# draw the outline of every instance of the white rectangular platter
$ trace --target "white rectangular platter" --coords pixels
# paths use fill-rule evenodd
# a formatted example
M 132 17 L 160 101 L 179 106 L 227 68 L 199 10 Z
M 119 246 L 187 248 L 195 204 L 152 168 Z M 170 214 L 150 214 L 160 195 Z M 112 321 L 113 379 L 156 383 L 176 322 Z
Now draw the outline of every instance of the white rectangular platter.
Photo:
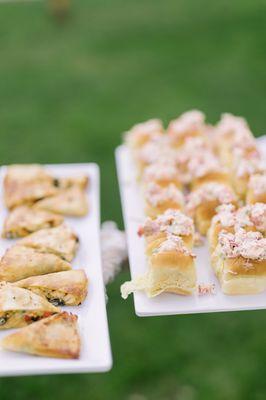
M 89 203 L 89 212 L 87 216 L 80 218 L 65 218 L 66 223 L 71 226 L 80 238 L 80 245 L 76 256 L 72 263 L 74 269 L 80 268 L 84 269 L 89 279 L 88 294 L 84 303 L 77 307 L 63 307 L 60 309 L 72 312 L 78 315 L 78 321 L 81 338 L 81 354 L 79 360 L 68 360 L 39 357 L 0 350 L 0 376 L 8 376 L 42 374 L 69 373 L 102 372 L 110 370 L 112 362 L 105 302 L 105 294 L 102 273 L 100 247 L 100 215 L 99 206 L 100 202 L 99 195 L 99 167 L 93 163 L 87 164 L 71 164 L 49 165 L 45 168 L 56 176 L 72 176 L 86 174 L 90 181 L 87 194 Z M 0 203 L 1 229 L 7 212 L 3 203 L 3 179 L 6 167 L 2 167 L 0 173 Z M 0 239 L 0 256 L 4 253 L 7 248 L 14 244 L 14 240 Z M 0 332 L 0 339 L 12 331 L 10 330 Z
M 205 245 L 194 250 L 197 256 L 196 261 L 196 266 L 199 284 L 215 284 L 216 294 L 200 296 L 196 295 L 192 296 L 184 296 L 173 294 L 162 294 L 154 298 L 149 298 L 142 292 L 137 292 L 133 294 L 134 298 L 135 311 L 138 316 L 154 316 L 197 313 L 262 309 L 266 309 L 266 293 L 256 295 L 240 296 L 232 296 L 224 295 L 221 291 L 218 283 L 210 264 L 208 248 L 207 243 Z M 127 239 L 131 277 L 134 278 L 144 273 L 147 269 L 144 245 L 144 240 L 138 237 L 137 232 L 139 226 L 145 218 L 144 212 L 143 201 L 136 179 L 136 173 L 134 164 L 129 150 L 124 144 L 116 149 L 116 160 L 122 207 Z M 266 146 L 265 137 L 258 140 L 265 151 Z

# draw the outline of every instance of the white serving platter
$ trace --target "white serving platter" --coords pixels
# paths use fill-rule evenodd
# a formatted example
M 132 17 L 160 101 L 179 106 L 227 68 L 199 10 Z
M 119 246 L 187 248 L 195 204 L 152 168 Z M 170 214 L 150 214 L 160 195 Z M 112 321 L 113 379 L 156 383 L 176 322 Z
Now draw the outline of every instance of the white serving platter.
M 266 309 L 266 293 L 256 295 L 234 296 L 225 295 L 221 292 L 219 284 L 210 265 L 209 252 L 206 242 L 205 246 L 193 249 L 197 256 L 196 261 L 196 265 L 199 284 L 215 284 L 216 291 L 216 295 L 192 296 L 184 296 L 173 294 L 162 294 L 154 298 L 148 298 L 144 293 L 139 291 L 133 294 L 134 300 L 135 311 L 138 316 L 155 316 L 196 313 L 208 313 L 212 312 Z M 147 263 L 144 250 L 144 240 L 138 237 L 137 232 L 139 226 L 145 218 L 144 212 L 143 201 L 136 179 L 136 170 L 129 150 L 126 145 L 121 145 L 116 150 L 116 160 L 123 214 L 127 238 L 131 278 L 134 278 L 144 273 L 147 269 Z M 265 137 L 259 139 L 261 149 L 266 152 L 266 144 Z
M 82 268 L 86 271 L 89 281 L 87 300 L 80 306 L 74 307 L 64 307 L 60 309 L 72 312 L 78 315 L 78 321 L 82 344 L 80 358 L 76 360 L 69 360 L 40 357 L 0 350 L 0 376 L 10 376 L 44 374 L 72 373 L 104 372 L 111 369 L 112 361 L 105 302 L 105 293 L 102 274 L 100 244 L 99 177 L 99 167 L 93 163 L 86 164 L 69 164 L 51 165 L 45 166 L 56 176 L 73 176 L 81 174 L 89 175 L 90 182 L 88 190 L 89 212 L 87 216 L 80 218 L 65 218 L 66 223 L 71 226 L 80 238 L 80 245 L 76 256 L 72 263 L 73 269 Z M 1 229 L 7 212 L 3 203 L 2 183 L 6 168 L 2 167 L 0 171 L 0 201 Z M 0 256 L 16 241 L 0 239 Z M 14 330 L 2 330 L 0 334 L 0 339 Z

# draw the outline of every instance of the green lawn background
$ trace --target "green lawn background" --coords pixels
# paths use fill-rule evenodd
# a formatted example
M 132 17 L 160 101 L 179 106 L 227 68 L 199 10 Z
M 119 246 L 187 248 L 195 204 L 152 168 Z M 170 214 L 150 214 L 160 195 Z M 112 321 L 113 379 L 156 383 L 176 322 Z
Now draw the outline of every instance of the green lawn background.
M 113 219 L 122 226 L 121 211 L 113 155 L 114 148 L 120 143 L 121 133 L 135 123 L 153 117 L 162 118 L 165 123 L 189 108 L 200 108 L 206 113 L 210 122 L 216 122 L 221 112 L 229 111 L 246 117 L 256 135 L 265 134 L 266 50 L 266 3 L 258 0 L 227 1 L 193 0 L 123 0 L 76 0 L 73 4 L 71 15 L 66 24 L 57 24 L 47 13 L 45 2 L 0 4 L 0 163 L 33 162 L 50 163 L 95 161 L 101 166 L 102 220 Z M 0 400 L 45 400 L 63 399 L 194 400 L 201 399 L 234 400 L 264 400 L 266 396 L 265 368 L 266 364 L 266 317 L 264 311 L 140 319 L 134 315 L 132 299 L 125 302 L 119 298 L 119 285 L 130 276 L 126 269 L 108 289 L 109 300 L 108 309 L 114 366 L 110 373 L 102 375 L 85 375 L 0 378 Z

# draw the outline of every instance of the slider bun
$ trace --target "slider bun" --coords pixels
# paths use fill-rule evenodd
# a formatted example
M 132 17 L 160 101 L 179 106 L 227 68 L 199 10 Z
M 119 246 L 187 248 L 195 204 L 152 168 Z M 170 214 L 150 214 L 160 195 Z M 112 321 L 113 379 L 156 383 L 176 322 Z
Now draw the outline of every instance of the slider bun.
M 214 255 L 211 257 L 212 261 L 212 265 L 219 279 L 223 293 L 231 295 L 252 294 L 260 293 L 266 289 L 266 260 L 254 260 L 246 259 L 241 256 L 224 259 L 218 255 Z
M 147 256 L 151 256 L 154 250 L 160 246 L 160 244 L 164 242 L 167 238 L 167 234 L 164 232 L 160 232 L 160 233 L 149 236 L 146 240 L 146 252 Z M 194 239 L 193 235 L 191 234 L 189 235 L 180 235 L 178 236 L 182 239 L 185 246 L 190 249 L 193 247 Z
M 169 200 L 157 206 L 152 206 L 150 203 L 146 202 L 145 212 L 147 216 L 152 217 L 150 218 L 155 218 L 159 215 L 164 213 L 166 210 L 171 209 L 181 210 L 182 212 L 183 207 L 182 205 L 175 202 Z
M 221 222 L 219 221 L 215 221 L 217 222 L 212 222 L 207 234 L 211 254 L 215 250 L 217 245 L 218 245 L 218 238 L 219 234 L 221 231 L 225 231 L 229 233 L 234 233 L 234 227 L 232 226 L 225 226 L 227 227 L 222 226 Z
M 215 210 L 218 205 L 219 207 L 219 203 L 218 200 L 212 200 L 214 201 L 210 201 L 200 204 L 197 208 L 195 212 L 195 222 L 198 230 L 202 235 L 206 235 L 209 228 L 211 224 L 212 219 L 215 214 Z
M 149 297 L 153 297 L 163 292 L 174 293 L 184 295 L 190 295 L 194 292 L 196 285 L 196 274 L 193 256 L 175 252 L 168 252 L 153 254 L 150 258 L 149 283 L 147 294 Z
M 266 192 L 264 193 L 259 194 L 255 194 L 253 190 L 250 188 L 249 190 L 248 188 L 246 199 L 247 204 L 254 204 L 258 202 L 261 203 L 266 203 Z
M 224 184 L 229 186 L 230 188 L 231 186 L 231 184 L 229 174 L 226 172 L 222 172 L 214 171 L 216 172 L 211 172 L 201 177 L 200 177 L 193 179 L 191 186 L 191 189 L 194 190 L 200 186 L 207 183 L 214 182 Z

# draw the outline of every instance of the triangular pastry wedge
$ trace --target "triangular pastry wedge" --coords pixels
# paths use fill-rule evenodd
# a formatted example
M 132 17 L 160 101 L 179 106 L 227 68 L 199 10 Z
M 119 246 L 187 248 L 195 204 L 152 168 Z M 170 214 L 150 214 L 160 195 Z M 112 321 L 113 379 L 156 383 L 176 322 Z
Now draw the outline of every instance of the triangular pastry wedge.
M 25 204 L 30 205 L 37 201 L 46 197 L 54 195 L 58 189 L 54 187 L 52 183 L 44 181 L 45 182 L 12 182 L 6 185 L 5 189 L 4 198 L 7 208 L 11 209 L 20 205 Z
M 19 245 L 15 245 L 8 249 L 0 261 L 0 281 L 14 282 L 26 278 L 30 276 L 41 275 L 49 273 L 63 271 L 71 269 L 71 265 L 66 261 L 54 254 L 48 254 L 39 252 L 31 248 Z
M 33 248 L 41 252 L 48 253 L 52 253 L 60 257 L 65 260 L 70 261 L 74 258 L 78 247 L 79 240 L 77 236 L 69 227 L 64 224 L 60 225 L 60 226 L 49 229 L 43 229 L 28 236 L 22 239 L 20 242 L 21 245 Z
M 47 357 L 74 359 L 79 358 L 80 352 L 80 338 L 77 323 L 77 316 L 66 312 L 64 312 L 44 319 L 33 324 L 7 336 L 1 341 L 2 348 L 13 351 L 27 353 Z
M 48 211 L 42 210 L 38 210 L 28 206 L 23 205 L 12 209 L 5 221 L 2 236 L 5 238 L 14 238 L 23 237 L 41 229 L 49 228 L 57 226 L 63 222 L 63 217 L 54 213 Z
M 51 211 L 60 214 L 70 216 L 83 216 L 87 214 L 88 210 L 87 197 L 85 192 L 77 186 L 74 186 L 67 189 L 59 191 L 59 193 L 53 196 L 44 199 L 37 202 L 35 206 L 36 208 Z
M 54 178 L 54 185 L 60 189 L 66 189 L 76 186 L 83 190 L 87 188 L 89 181 L 89 179 L 87 175 L 79 175 L 75 176 L 67 177 Z
M 28 182 L 39 181 L 50 181 L 53 179 L 52 178 L 40 164 L 15 164 L 8 166 L 7 171 L 5 177 L 5 182 L 8 181 L 19 181 L 24 183 Z
M 7 207 L 11 209 L 22 204 L 30 204 L 47 196 L 54 195 L 58 190 L 53 183 L 53 179 L 40 165 L 31 164 L 27 165 L 13 165 L 8 167 L 6 175 L 4 179 L 4 199 Z
M 88 281 L 85 272 L 82 270 L 69 270 L 71 271 L 66 271 L 37 276 L 33 276 L 14 283 L 13 285 L 28 289 L 41 296 L 46 298 L 50 302 L 55 305 L 66 305 L 70 306 L 79 305 L 83 302 L 86 296 Z
M 17 328 L 25 326 L 42 318 L 44 318 L 61 311 L 45 299 L 26 289 L 15 287 L 9 284 L 2 283 L 0 287 L 0 330 L 3 329 Z

